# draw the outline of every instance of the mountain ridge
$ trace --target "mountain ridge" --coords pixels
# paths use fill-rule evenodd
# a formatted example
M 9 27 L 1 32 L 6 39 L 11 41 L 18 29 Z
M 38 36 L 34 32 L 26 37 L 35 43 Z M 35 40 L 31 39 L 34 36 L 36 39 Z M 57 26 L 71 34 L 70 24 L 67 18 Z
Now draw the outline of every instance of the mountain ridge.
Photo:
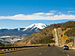
M 12 35 L 22 36 L 23 35 L 25 37 L 31 34 L 36 32 L 39 31 L 47 26 L 45 24 L 42 24 L 42 23 L 39 24 L 39 23 L 35 25 L 35 24 L 32 24 L 31 27 L 28 26 L 28 27 L 25 28 L 5 29 L 3 28 L 3 29 L 0 29 L 0 36 L 12 36 Z M 36 27 L 36 25 L 39 25 L 41 27 L 41 29 L 39 27 Z M 24 33 L 26 36 L 23 35 Z M 44 27 L 41 26 L 43 25 Z M 40 25 L 41 24 L 41 25 Z M 34 26 L 33 25 L 34 25 Z M 24 30 L 25 29 L 25 30 Z

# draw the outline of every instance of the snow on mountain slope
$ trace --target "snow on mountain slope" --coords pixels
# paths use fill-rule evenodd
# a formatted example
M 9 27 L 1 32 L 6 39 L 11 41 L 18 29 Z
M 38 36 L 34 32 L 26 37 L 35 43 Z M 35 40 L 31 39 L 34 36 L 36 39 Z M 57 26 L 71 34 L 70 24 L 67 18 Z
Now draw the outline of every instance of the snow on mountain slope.
M 10 29 L 0 29 L 0 36 L 24 36 L 25 37 L 31 35 L 31 34 L 41 30 L 42 29 L 48 26 L 45 26 L 47 25 L 40 23 L 36 23 L 38 24 L 33 24 L 29 26 L 24 28 L 20 28 Z
M 30 28 L 32 29 L 37 28 L 38 29 L 42 29 L 48 26 L 44 25 L 46 24 L 40 23 L 37 23 L 33 24 L 27 27 L 22 31 L 24 31 Z

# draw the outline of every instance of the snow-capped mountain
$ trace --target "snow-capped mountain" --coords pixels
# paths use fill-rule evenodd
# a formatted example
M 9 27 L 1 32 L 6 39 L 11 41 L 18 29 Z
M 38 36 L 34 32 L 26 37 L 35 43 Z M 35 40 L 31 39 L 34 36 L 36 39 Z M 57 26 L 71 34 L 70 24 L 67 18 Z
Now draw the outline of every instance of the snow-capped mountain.
M 40 30 L 48 26 L 44 25 L 46 24 L 40 23 L 35 23 L 37 24 L 33 24 L 25 28 L 23 31 L 27 31 L 26 30 L 31 28 L 31 30 L 35 29 L 36 30 L 40 29 Z
M 46 24 L 40 23 L 36 23 L 38 24 L 33 24 L 27 27 L 23 28 L 10 29 L 0 29 L 0 36 L 24 36 L 25 37 L 31 35 L 31 34 L 41 30 L 42 29 L 48 26 L 44 25 Z
M 23 37 L 26 37 L 38 31 L 41 31 L 39 30 L 46 28 L 44 27 L 48 27 L 44 24 L 42 23 L 36 23 L 38 24 L 33 24 L 25 28 L 21 28 L 11 29 L 4 29 L 0 28 L 0 41 L 2 44 L 9 45 L 12 43 L 13 43 L 19 40 L 22 40 Z M 15 37 L 16 36 L 18 37 Z M 20 37 L 21 37 L 21 38 L 20 39 Z M 9 38 L 10 38 L 10 39 L 9 40 Z

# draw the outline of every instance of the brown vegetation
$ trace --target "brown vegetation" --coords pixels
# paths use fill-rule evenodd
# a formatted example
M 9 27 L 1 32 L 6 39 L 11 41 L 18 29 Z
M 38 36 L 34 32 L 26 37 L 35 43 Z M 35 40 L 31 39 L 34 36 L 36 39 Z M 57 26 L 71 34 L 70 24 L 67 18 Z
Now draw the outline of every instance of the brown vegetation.
M 34 44 L 42 44 L 54 42 L 54 40 L 52 40 L 53 36 L 52 31 L 54 28 L 62 28 L 62 30 L 65 30 L 67 28 L 71 28 L 71 30 L 69 30 L 64 34 L 66 35 L 70 36 L 68 35 L 75 36 L 75 21 L 69 21 L 69 22 L 57 24 L 53 24 L 47 27 L 42 30 L 35 33 L 27 37 L 21 41 L 17 42 L 16 41 L 16 45 L 21 45 Z

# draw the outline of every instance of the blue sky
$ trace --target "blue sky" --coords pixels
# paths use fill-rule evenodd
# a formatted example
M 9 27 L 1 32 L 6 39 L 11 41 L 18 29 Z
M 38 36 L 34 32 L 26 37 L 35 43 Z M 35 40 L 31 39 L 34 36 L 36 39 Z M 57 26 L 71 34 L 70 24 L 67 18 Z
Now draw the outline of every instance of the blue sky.
M 42 23 L 47 25 L 51 25 L 51 24 L 64 23 L 64 22 L 70 21 L 70 20 L 7 20 L 7 19 L 6 20 L 0 20 L 0 29 L 6 28 L 6 29 L 14 29 L 14 28 L 24 28 L 32 24 L 35 24 L 35 23 Z M 72 21 L 72 20 L 71 20 Z
M 75 9 L 75 0 L 0 0 L 0 16 L 9 16 L 7 15 L 12 16 L 18 14 L 27 14 L 25 15 L 30 14 L 41 12 L 49 12 L 51 10 L 64 11 L 74 11 Z
M 24 27 L 29 25 L 33 23 L 44 23 L 48 25 L 55 23 L 63 22 L 64 19 L 64 22 L 66 22 L 66 20 L 75 20 L 75 0 L 0 0 L 0 27 L 3 28 L 11 28 Z M 36 20 L 42 20 L 40 22 Z M 30 20 L 28 21 L 26 23 L 26 20 Z M 53 20 L 52 22 L 50 21 Z M 54 21 L 57 20 L 59 21 Z M 61 19 L 62 21 L 60 21 Z M 7 20 L 8 19 L 10 20 Z

